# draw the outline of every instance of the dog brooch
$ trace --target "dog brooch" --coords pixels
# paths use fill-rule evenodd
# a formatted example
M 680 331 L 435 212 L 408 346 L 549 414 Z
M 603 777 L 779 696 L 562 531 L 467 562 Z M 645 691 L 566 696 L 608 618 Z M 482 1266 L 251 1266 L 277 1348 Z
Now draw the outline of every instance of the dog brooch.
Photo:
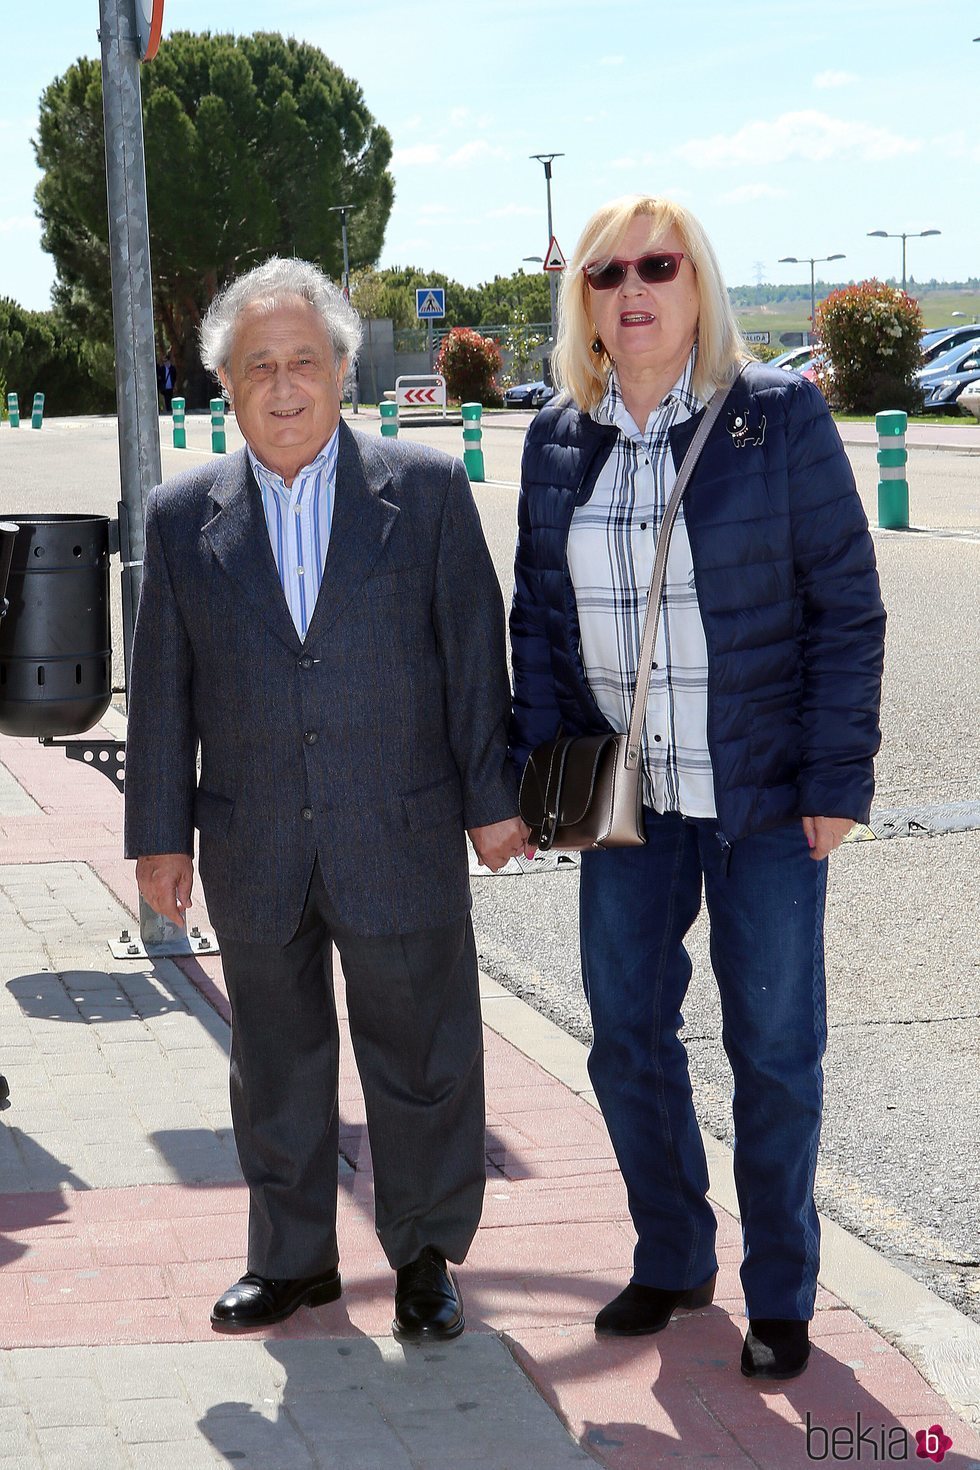
M 747 445 L 754 445 L 761 446 L 764 442 L 766 423 L 766 417 L 761 413 L 758 424 L 754 429 L 750 426 L 748 413 L 733 409 L 727 416 L 727 429 L 736 447 L 741 448 Z

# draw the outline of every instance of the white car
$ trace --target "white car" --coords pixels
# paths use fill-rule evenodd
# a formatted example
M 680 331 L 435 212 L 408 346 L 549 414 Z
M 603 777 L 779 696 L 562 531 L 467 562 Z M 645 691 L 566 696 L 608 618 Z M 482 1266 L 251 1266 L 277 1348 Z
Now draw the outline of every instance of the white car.
M 980 380 L 975 380 L 965 386 L 957 397 L 956 401 L 961 411 L 973 415 L 980 422 Z

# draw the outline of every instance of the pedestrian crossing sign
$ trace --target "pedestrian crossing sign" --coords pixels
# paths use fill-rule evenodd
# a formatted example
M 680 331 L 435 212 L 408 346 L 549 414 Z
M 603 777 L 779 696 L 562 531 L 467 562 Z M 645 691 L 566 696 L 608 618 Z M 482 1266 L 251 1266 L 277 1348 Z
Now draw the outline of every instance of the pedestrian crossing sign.
M 445 288 L 426 288 L 416 289 L 416 303 L 417 319 L 422 320 L 439 319 L 445 317 Z

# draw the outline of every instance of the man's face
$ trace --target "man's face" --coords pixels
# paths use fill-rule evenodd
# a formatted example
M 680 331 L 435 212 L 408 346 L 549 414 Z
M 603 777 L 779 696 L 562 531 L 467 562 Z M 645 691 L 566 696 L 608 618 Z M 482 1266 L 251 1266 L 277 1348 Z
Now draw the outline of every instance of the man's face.
M 239 317 L 228 367 L 219 376 L 230 397 L 241 431 L 259 460 L 288 482 L 320 452 L 335 430 L 340 419 L 341 387 L 347 362 L 335 363 L 332 346 L 322 318 L 310 303 L 297 295 L 271 310 L 254 303 Z

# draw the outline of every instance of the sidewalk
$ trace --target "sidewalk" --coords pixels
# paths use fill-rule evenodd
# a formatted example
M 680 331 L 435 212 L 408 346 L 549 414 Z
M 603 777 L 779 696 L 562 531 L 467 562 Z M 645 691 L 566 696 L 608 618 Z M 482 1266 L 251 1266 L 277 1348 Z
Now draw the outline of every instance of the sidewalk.
M 793 1383 L 761 1389 L 737 1372 L 743 1324 L 737 1271 L 740 1249 L 728 1150 L 708 1139 L 722 1263 L 714 1306 L 679 1318 L 655 1338 L 597 1344 L 592 1316 L 627 1280 L 633 1239 L 620 1178 L 586 1077 L 584 1048 L 490 980 L 483 982 L 488 1088 L 488 1188 L 483 1225 L 461 1276 L 468 1330 L 458 1342 L 425 1349 L 398 1346 L 390 1336 L 393 1278 L 373 1233 L 370 1160 L 361 1098 L 346 1037 L 341 1096 L 341 1301 L 298 1314 L 262 1337 L 226 1338 L 210 1332 L 210 1303 L 243 1269 L 246 1203 L 230 1128 L 227 1094 L 228 1013 L 218 959 L 114 962 L 106 944 L 132 922 L 133 868 L 120 857 L 122 800 L 109 781 L 35 742 L 0 738 L 0 1063 L 12 1091 L 0 1123 L 0 1460 L 9 1470 L 187 1470 L 227 1464 L 251 1470 L 557 1470 L 593 1464 L 624 1470 L 665 1464 L 786 1469 L 818 1459 L 929 1462 L 916 1455 L 915 1432 L 939 1424 L 953 1443 L 941 1463 L 956 1470 L 980 1470 L 980 1329 L 893 1267 L 828 1223 L 810 1369 Z M 199 892 L 192 918 L 206 922 Z

